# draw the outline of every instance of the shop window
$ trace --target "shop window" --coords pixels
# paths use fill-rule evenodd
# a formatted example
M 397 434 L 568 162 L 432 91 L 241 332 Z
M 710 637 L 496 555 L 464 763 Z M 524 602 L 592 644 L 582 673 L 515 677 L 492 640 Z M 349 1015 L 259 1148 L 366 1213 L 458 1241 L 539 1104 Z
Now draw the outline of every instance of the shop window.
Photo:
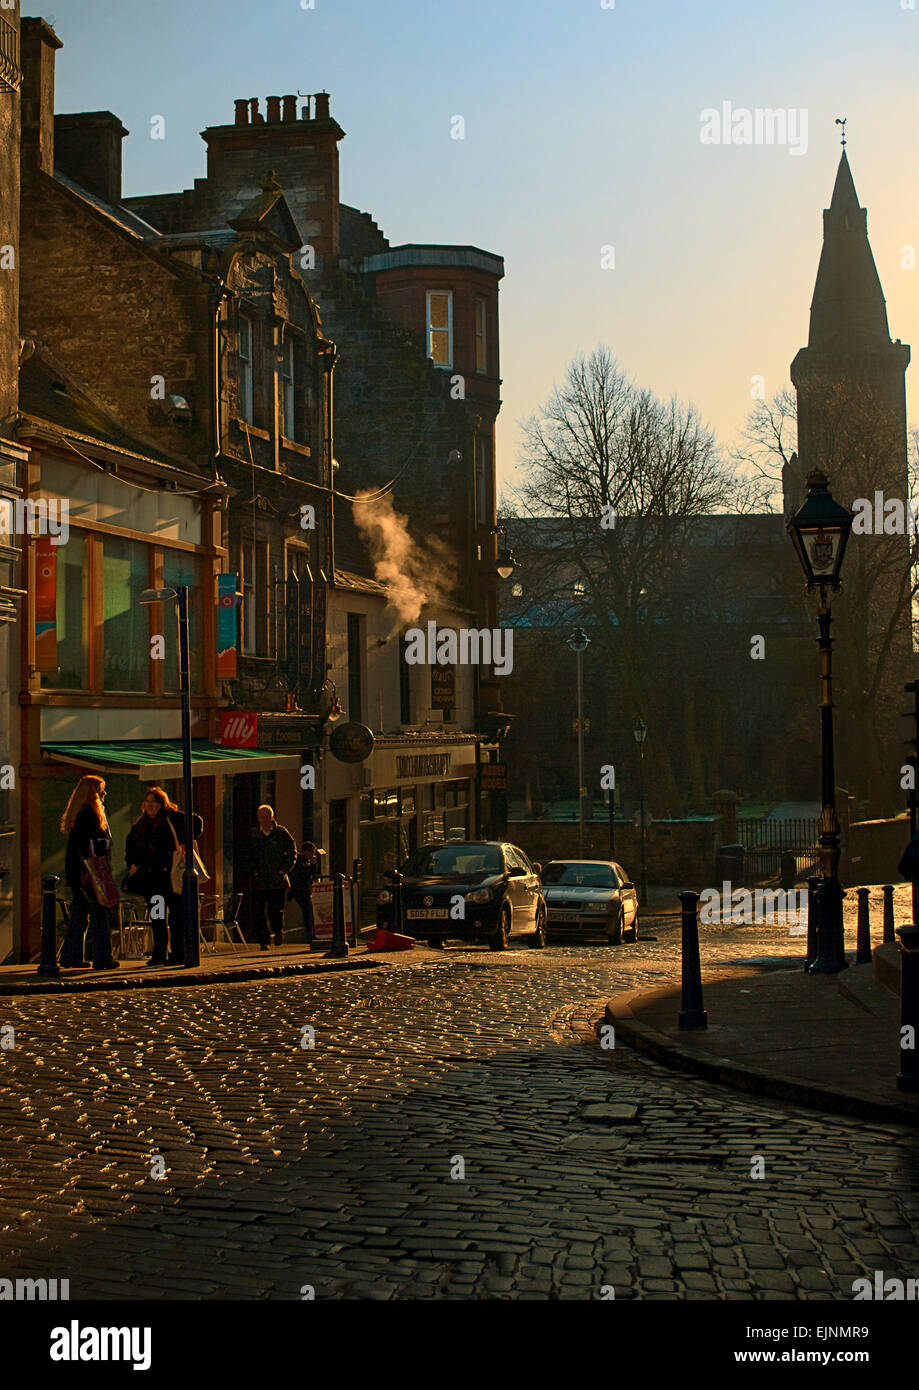
M 57 670 L 44 671 L 41 676 L 42 688 L 84 690 L 88 688 L 89 652 L 89 542 L 82 531 L 73 526 L 66 544 L 56 547 L 56 614 Z
M 416 810 L 416 789 L 412 787 L 410 788 L 402 788 L 400 796 L 400 813 L 404 815 L 409 814 L 414 814 Z
M 368 822 L 372 820 L 374 816 L 374 806 L 372 793 L 368 791 L 363 791 L 360 796 L 360 802 L 359 817 L 362 822 Z
M 454 782 L 450 782 L 444 785 L 444 805 L 448 807 L 454 807 L 457 803 L 457 784 Z
M 149 609 L 140 605 L 140 595 L 149 586 L 150 548 L 142 543 L 105 534 L 102 538 L 103 560 L 103 601 L 104 687 L 105 691 L 146 692 L 150 686 L 150 646 Z M 169 627 L 171 615 L 164 620 Z
M 201 693 L 204 685 L 202 615 L 205 599 L 201 582 L 201 564 L 197 556 L 189 552 L 165 549 L 163 566 L 164 586 L 177 589 L 186 584 L 189 588 L 188 614 L 189 620 L 190 686 L 192 693 Z M 179 688 L 177 604 L 174 600 L 161 605 L 166 653 L 164 665 L 164 686 L 167 691 L 176 692 Z
M 444 368 L 453 368 L 453 297 L 451 292 L 429 291 L 426 296 L 427 312 L 427 334 L 428 356 L 436 366 Z

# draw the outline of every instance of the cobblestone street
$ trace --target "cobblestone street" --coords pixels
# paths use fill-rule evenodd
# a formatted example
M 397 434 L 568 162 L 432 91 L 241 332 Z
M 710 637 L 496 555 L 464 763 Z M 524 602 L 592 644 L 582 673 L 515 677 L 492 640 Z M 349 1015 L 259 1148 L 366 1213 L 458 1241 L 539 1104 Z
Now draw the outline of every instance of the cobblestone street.
M 569 945 L 501 954 L 456 948 L 389 959 L 375 969 L 285 981 L 3 1000 L 1 1023 L 15 1027 L 16 1047 L 3 1052 L 1 1238 L 3 1274 L 69 1278 L 71 1298 L 303 1298 L 417 1298 L 597 1299 L 612 1284 L 616 1299 L 851 1299 L 853 1278 L 879 1270 L 903 1278 L 919 1276 L 916 1139 L 907 1130 L 818 1114 L 686 1078 L 621 1047 L 604 1052 L 591 1031 L 606 998 L 620 990 L 671 981 L 679 967 L 679 923 L 647 924 L 658 938 L 616 948 Z M 703 948 L 706 965 L 801 952 L 786 928 L 707 928 Z M 750 1176 L 756 1155 L 764 1159 L 765 1177 Z M 597 1121 L 588 1106 L 617 1106 Z

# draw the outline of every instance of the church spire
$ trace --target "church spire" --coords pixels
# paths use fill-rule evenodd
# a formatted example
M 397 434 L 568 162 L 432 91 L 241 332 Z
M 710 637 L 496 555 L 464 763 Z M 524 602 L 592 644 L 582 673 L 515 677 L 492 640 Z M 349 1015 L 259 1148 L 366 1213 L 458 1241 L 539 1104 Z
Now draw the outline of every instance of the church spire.
M 811 309 L 808 347 L 850 354 L 890 343 L 885 300 L 867 235 L 867 211 L 860 206 L 845 148 L 841 155 L 830 205 L 824 212 L 824 240 Z

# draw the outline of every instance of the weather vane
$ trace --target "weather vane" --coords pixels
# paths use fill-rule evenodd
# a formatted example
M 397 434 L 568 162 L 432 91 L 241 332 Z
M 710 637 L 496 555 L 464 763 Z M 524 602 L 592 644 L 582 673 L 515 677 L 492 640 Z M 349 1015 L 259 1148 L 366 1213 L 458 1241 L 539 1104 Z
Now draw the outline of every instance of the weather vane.
M 846 128 L 847 118 L 836 118 L 835 124 L 842 126 L 841 137 L 841 145 L 845 148 L 847 142 L 846 139 Z

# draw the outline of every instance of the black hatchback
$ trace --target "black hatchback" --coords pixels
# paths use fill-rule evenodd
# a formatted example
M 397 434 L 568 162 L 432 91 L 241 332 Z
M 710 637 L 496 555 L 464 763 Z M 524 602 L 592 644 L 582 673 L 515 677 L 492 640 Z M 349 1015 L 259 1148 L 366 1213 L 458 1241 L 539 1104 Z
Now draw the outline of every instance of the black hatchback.
M 545 946 L 547 914 L 538 869 L 518 847 L 501 841 L 452 841 L 429 844 L 415 851 L 398 869 L 401 880 L 401 922 L 394 922 L 396 886 L 392 877 L 377 898 L 377 925 L 424 938 L 431 945 L 442 945 L 447 939 L 485 940 L 492 950 L 506 950 L 512 937 L 525 935 L 533 947 Z

